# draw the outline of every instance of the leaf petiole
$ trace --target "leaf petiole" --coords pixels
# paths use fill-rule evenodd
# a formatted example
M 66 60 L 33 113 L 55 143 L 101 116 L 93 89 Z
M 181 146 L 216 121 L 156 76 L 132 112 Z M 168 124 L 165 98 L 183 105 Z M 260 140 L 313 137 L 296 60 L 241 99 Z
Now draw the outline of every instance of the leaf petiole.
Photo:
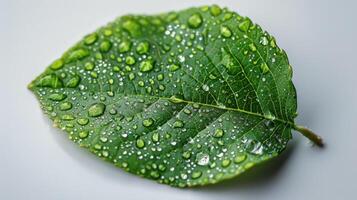
M 315 144 L 319 146 L 319 147 L 323 147 L 324 145 L 323 140 L 320 136 L 316 134 L 312 131 L 311 130 L 306 128 L 302 126 L 296 125 L 294 125 L 294 129 L 299 132 L 310 140 Z

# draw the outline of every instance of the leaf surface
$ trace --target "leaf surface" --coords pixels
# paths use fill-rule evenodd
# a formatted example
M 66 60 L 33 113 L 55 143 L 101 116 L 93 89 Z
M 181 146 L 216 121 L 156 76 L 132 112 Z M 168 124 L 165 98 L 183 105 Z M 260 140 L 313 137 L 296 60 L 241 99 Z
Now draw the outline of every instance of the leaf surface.
M 296 93 L 291 79 L 292 71 L 285 52 L 277 46 L 274 38 L 249 19 L 227 9 L 222 9 L 214 5 L 151 16 L 139 15 L 129 15 L 121 17 L 85 37 L 55 61 L 28 86 L 36 94 L 44 111 L 59 128 L 65 130 L 71 140 L 102 158 L 129 172 L 170 185 L 181 187 L 210 184 L 233 177 L 261 162 L 273 158 L 283 151 L 290 138 L 296 114 Z

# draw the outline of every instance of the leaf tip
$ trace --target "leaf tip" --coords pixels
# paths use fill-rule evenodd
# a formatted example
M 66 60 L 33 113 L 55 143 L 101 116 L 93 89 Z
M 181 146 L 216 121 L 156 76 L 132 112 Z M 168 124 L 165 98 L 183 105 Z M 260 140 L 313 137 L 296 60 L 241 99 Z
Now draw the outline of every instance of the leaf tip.
M 31 84 L 30 82 L 27 86 L 27 90 L 28 89 L 32 91 L 35 85 L 32 81 Z

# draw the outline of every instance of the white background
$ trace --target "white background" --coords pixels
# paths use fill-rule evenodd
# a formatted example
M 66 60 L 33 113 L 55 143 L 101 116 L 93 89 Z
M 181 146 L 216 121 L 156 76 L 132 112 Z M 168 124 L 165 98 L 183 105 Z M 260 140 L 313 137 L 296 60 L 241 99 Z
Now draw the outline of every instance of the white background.
M 170 199 L 242 199 L 246 200 L 293 199 L 356 199 L 357 181 L 357 134 L 356 130 L 357 96 L 356 82 L 357 68 L 356 64 L 357 26 L 357 1 L 307 0 L 268 0 L 196 1 L 170 0 L 154 1 L 134 0 L 126 1 L 114 0 L 110 1 L 68 0 L 49 1 L 39 0 L 0 0 L 0 135 L 0 200 L 102 199 Z M 279 46 L 286 50 L 294 70 L 294 83 L 297 89 L 299 114 L 297 122 L 313 129 L 325 139 L 327 146 L 323 149 L 312 147 L 299 133 L 293 133 L 294 137 L 288 148 L 280 158 L 257 168 L 238 178 L 213 186 L 190 189 L 177 189 L 129 174 L 104 162 L 69 141 L 64 133 L 51 127 L 50 121 L 43 115 L 35 98 L 26 88 L 27 84 L 81 37 L 121 15 L 131 13 L 142 13 L 151 14 L 173 10 L 178 10 L 195 5 L 213 4 L 214 2 L 250 17 L 277 38 Z

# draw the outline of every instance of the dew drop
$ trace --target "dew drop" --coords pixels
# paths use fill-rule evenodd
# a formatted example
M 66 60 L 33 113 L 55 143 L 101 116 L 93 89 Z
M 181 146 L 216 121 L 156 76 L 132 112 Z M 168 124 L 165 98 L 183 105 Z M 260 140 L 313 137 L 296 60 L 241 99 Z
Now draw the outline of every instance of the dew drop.
M 188 176 L 186 176 L 188 175 L 183 173 L 179 175 L 181 176 L 180 177 L 184 180 L 186 180 Z
M 162 91 L 166 90 L 165 89 L 165 86 L 163 85 L 159 85 L 159 89 Z
M 202 18 L 200 14 L 197 13 L 192 15 L 188 18 L 188 23 L 189 27 L 194 28 L 198 28 L 202 23 Z
M 205 153 L 201 153 L 203 152 L 199 153 L 198 153 L 196 157 L 196 161 L 198 165 L 204 166 L 208 164 L 210 159 L 209 155 Z
M 214 135 L 213 136 L 217 138 L 219 138 L 223 136 L 224 135 L 224 131 L 221 129 L 216 129 Z
M 77 122 L 78 124 L 83 126 L 88 124 L 89 123 L 89 119 L 85 118 L 80 118 L 76 120 L 78 121 Z
M 269 68 L 268 66 L 265 62 L 261 64 L 260 67 L 261 70 L 264 75 L 266 73 L 269 72 L 270 69 Z
M 95 72 L 91 72 L 90 74 L 92 78 L 98 78 L 98 74 Z
M 62 114 L 61 119 L 66 121 L 70 121 L 75 119 L 73 115 L 67 114 L 64 115 L 63 116 Z
M 140 65 L 140 71 L 143 72 L 148 72 L 152 70 L 154 66 L 154 62 L 151 60 L 145 60 L 141 62 Z
M 240 154 L 236 155 L 236 157 L 234 159 L 234 163 L 238 164 L 241 163 L 246 160 L 247 157 L 246 154 L 238 153 Z
M 112 116 L 113 115 L 117 114 L 117 110 L 114 108 L 113 108 L 109 110 L 109 112 Z
M 60 110 L 64 111 L 69 110 L 72 108 L 72 103 L 70 102 L 65 102 L 61 104 L 60 105 Z
M 129 51 L 131 48 L 131 43 L 130 41 L 126 41 L 126 40 L 122 42 L 119 44 L 119 52 L 122 53 Z
M 80 82 L 81 79 L 80 78 L 78 75 L 74 75 L 66 84 L 66 87 L 73 88 L 77 87 Z
M 184 125 L 183 121 L 179 120 L 178 120 L 174 122 L 173 127 L 176 128 L 182 128 Z
M 49 97 L 48 98 L 53 101 L 60 101 L 64 100 L 67 96 L 68 95 L 57 93 L 56 93 L 49 95 Z
M 207 92 L 208 92 L 210 88 L 209 87 L 208 85 L 204 84 L 203 86 L 202 84 L 202 89 Z
M 102 149 L 102 145 L 98 144 L 95 144 L 94 147 L 97 151 L 98 150 Z
M 202 173 L 201 171 L 196 171 L 192 173 L 191 177 L 192 179 L 196 179 L 200 177 L 201 177 Z
M 78 135 L 79 137 L 79 138 L 83 139 L 87 137 L 88 137 L 89 133 L 88 131 L 81 131 L 81 133 L 80 131 Z
M 179 62 L 181 62 L 181 63 L 185 61 L 185 57 L 181 55 L 178 56 Z
M 109 140 L 108 139 L 107 137 L 100 137 L 101 142 L 105 143 Z
M 63 60 L 61 59 L 59 59 L 55 61 L 51 64 L 50 68 L 54 70 L 57 70 L 62 68 L 64 64 Z
M 150 174 L 151 177 L 155 179 L 159 178 L 160 176 L 159 172 L 157 171 L 151 171 Z
M 148 52 L 149 50 L 149 43 L 147 42 L 140 42 L 137 47 L 136 50 L 138 54 L 144 54 Z
M 244 166 L 245 169 L 249 169 L 254 166 L 254 163 L 250 162 L 248 164 L 247 162 Z
M 185 101 L 181 99 L 176 97 L 177 96 L 171 96 L 170 98 L 170 102 L 175 103 L 181 103 Z
M 97 34 L 95 33 L 88 35 L 84 38 L 84 42 L 86 45 L 90 45 L 96 42 L 98 38 Z
M 232 33 L 230 29 L 226 26 L 221 26 L 220 28 L 220 32 L 223 37 L 227 38 L 231 37 Z
M 228 167 L 231 163 L 231 161 L 227 159 L 226 159 L 222 161 L 221 166 L 225 168 Z
M 269 43 L 268 39 L 264 36 L 260 38 L 262 39 L 260 40 L 261 44 L 265 46 Z
M 142 148 L 145 146 L 145 141 L 141 139 L 137 139 L 136 142 L 136 147 L 141 149 Z
M 84 69 L 88 71 L 92 71 L 94 68 L 94 64 L 91 62 L 87 62 L 86 64 L 85 62 Z
M 160 81 L 164 79 L 164 75 L 162 74 L 158 74 L 157 76 L 157 80 Z
M 257 50 L 256 46 L 252 43 L 250 44 L 249 45 L 250 50 L 254 52 L 255 51 Z
M 129 76 L 129 80 L 133 80 L 135 78 L 135 74 L 134 73 L 130 73 Z
M 210 11 L 211 15 L 216 16 L 220 15 L 221 13 L 221 8 L 219 6 L 215 5 L 213 5 L 212 7 L 211 5 Z
M 112 46 L 111 42 L 109 40 L 105 40 L 103 41 L 102 41 L 99 47 L 99 50 L 102 52 L 108 52 Z
M 183 112 L 189 115 L 190 114 L 192 113 L 191 110 L 187 109 L 184 109 Z
M 172 72 L 177 70 L 181 67 L 180 66 L 175 64 L 172 64 L 168 66 L 169 71 L 173 71 Z
M 274 37 L 270 42 L 270 46 L 274 48 L 276 47 L 276 43 Z
M 251 23 L 250 19 L 247 18 L 243 20 L 238 26 L 241 31 L 246 32 L 247 32 L 251 24 Z
M 151 118 L 150 118 L 143 120 L 143 123 L 142 123 L 144 127 L 150 127 L 154 122 L 155 121 Z
M 159 142 L 160 137 L 159 133 L 155 132 L 156 133 L 153 133 L 152 137 L 152 141 L 156 143 L 157 142 Z
M 36 83 L 36 85 L 42 87 L 59 88 L 63 86 L 63 82 L 62 81 L 57 75 L 53 74 L 49 75 L 47 75 L 39 79 Z
M 112 33 L 113 33 L 111 29 L 105 29 L 103 32 L 106 37 L 107 35 L 107 37 L 112 35 Z
M 183 151 L 182 157 L 185 159 L 189 159 L 191 157 L 191 153 L 189 151 L 185 151 L 184 153 Z
M 138 84 L 141 88 L 142 87 L 144 86 L 144 82 L 143 81 L 139 81 Z
M 140 26 L 137 22 L 132 19 L 126 19 L 122 24 L 123 28 L 131 34 L 131 35 L 136 36 L 140 34 Z
M 166 166 L 162 164 L 159 164 L 158 169 L 162 172 L 166 170 Z
M 227 70 L 227 73 L 230 75 L 234 75 L 238 73 L 239 72 L 239 68 L 238 65 L 234 64 L 233 59 L 230 53 L 228 53 L 226 49 L 223 49 L 221 50 L 222 54 L 222 61 L 221 61 L 223 65 Z
M 264 115 L 265 118 L 271 120 L 275 120 L 275 116 L 270 113 L 268 113 Z
M 264 148 L 262 144 L 259 142 L 256 144 L 255 144 L 251 152 L 252 153 L 258 155 L 262 155 L 263 153 Z
M 67 62 L 71 62 L 74 61 L 79 60 L 88 56 L 89 54 L 89 52 L 85 49 L 78 49 L 76 50 L 75 50 L 69 53 L 68 57 L 66 59 Z
M 101 103 L 96 103 L 92 105 L 91 105 L 89 109 L 88 110 L 88 115 L 91 117 L 98 117 L 104 114 L 104 113 L 106 106 L 105 104 Z
M 126 64 L 131 65 L 135 64 L 135 62 L 136 62 L 134 57 L 130 56 L 127 56 L 125 60 Z
M 102 156 L 104 157 L 108 157 L 109 156 L 109 152 L 107 151 L 102 151 Z

